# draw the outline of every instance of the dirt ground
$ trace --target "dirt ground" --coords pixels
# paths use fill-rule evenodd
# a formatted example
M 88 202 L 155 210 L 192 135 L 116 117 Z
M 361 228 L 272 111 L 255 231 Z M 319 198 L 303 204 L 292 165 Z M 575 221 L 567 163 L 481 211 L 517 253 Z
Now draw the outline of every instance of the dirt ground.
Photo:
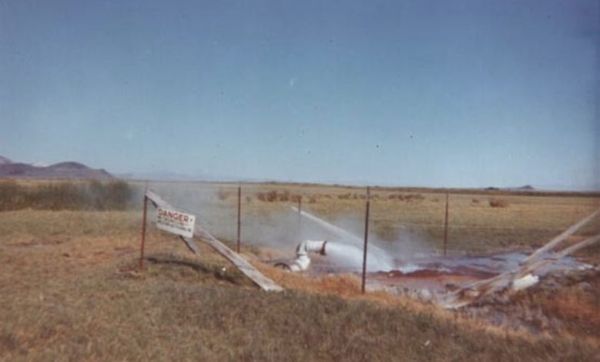
M 579 338 L 594 341 L 600 341 L 600 270 L 596 268 L 590 270 L 565 273 L 555 273 L 542 278 L 539 284 L 526 290 L 518 292 L 510 297 L 499 295 L 487 297 L 470 306 L 460 309 L 458 313 L 467 317 L 480 318 L 493 324 L 512 329 L 522 329 L 534 334 L 570 335 Z

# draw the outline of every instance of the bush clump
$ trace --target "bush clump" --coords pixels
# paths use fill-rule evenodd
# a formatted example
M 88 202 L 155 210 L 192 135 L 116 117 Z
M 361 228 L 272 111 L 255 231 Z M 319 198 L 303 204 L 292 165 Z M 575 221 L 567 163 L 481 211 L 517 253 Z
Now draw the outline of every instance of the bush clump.
M 508 203 L 506 200 L 498 199 L 490 199 L 489 202 L 490 207 L 497 208 L 503 208 L 508 207 Z
M 268 192 L 261 192 L 257 193 L 257 199 L 264 202 L 273 202 L 277 201 L 284 202 L 292 201 L 296 202 L 301 196 L 289 194 L 291 193 L 288 190 L 277 193 L 279 192 L 272 190 Z
M 55 182 L 40 184 L 28 185 L 10 181 L 0 182 L 0 211 L 18 210 L 28 208 L 34 209 L 57 210 L 124 210 L 132 207 L 135 199 L 134 188 L 124 181 L 116 181 L 102 182 L 94 180 L 87 182 Z

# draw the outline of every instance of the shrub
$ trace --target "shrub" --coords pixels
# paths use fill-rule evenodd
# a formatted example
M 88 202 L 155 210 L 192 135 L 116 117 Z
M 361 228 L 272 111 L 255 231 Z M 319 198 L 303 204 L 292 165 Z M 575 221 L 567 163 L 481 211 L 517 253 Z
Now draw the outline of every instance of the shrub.
M 351 198 L 351 194 L 349 193 L 345 193 L 347 194 L 342 194 L 338 195 L 338 199 L 345 200 L 347 200 Z
M 277 192 L 272 190 L 267 193 L 265 198 L 267 202 L 272 202 L 277 200 Z
M 24 185 L 13 182 L 0 182 L 0 211 L 15 210 L 27 208 L 37 209 L 58 210 L 66 209 L 71 210 L 122 210 L 132 207 L 135 194 L 133 187 L 123 181 L 102 182 L 98 181 L 80 182 L 55 182 L 38 185 Z
M 0 183 L 0 211 L 4 210 L 19 209 L 26 207 L 25 205 L 27 202 L 25 195 L 21 191 L 22 186 L 18 185 L 14 180 L 8 180 Z
M 278 197 L 279 201 L 285 202 L 289 201 L 290 197 L 290 194 L 287 190 L 283 192 L 279 194 L 278 193 Z
M 489 202 L 490 207 L 497 208 L 503 208 L 508 207 L 508 203 L 506 200 L 498 199 L 490 199 Z
M 257 193 L 257 199 L 264 202 L 272 202 L 277 201 L 277 200 L 279 196 L 277 192 L 273 190 L 270 191 L 265 193 L 266 192 L 263 192 Z
M 220 201 L 224 201 L 229 197 L 229 193 L 223 190 L 219 190 L 217 194 L 217 196 Z
M 421 201 L 425 199 L 425 197 L 423 195 L 419 194 L 413 194 L 411 195 L 407 195 L 406 198 L 407 201 Z

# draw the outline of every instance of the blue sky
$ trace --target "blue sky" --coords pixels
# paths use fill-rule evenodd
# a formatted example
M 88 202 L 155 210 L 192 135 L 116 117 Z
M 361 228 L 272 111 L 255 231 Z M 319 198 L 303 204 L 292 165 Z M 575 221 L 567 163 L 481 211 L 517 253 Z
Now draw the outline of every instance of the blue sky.
M 599 53 L 600 35 L 600 1 L 213 1 L 0 1 L 0 154 L 18 161 L 49 163 L 72 159 L 117 173 L 166 171 L 211 177 L 391 185 L 469 187 L 534 185 L 542 187 L 581 189 L 600 187 Z

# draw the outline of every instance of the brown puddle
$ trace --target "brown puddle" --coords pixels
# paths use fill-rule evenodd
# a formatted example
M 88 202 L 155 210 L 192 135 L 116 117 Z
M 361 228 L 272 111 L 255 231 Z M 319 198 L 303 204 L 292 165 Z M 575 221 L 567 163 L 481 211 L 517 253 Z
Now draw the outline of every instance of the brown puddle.
M 369 272 L 367 276 L 371 289 L 384 289 L 401 292 L 409 290 L 421 290 L 426 289 L 433 292 L 439 292 L 450 291 L 477 281 L 490 278 L 501 273 L 516 269 L 521 261 L 525 259 L 527 254 L 519 252 L 508 252 L 488 255 L 454 256 L 445 256 L 434 255 L 413 257 L 410 261 L 402 260 L 394 260 L 394 269 L 387 271 L 381 271 Z M 314 258 L 310 273 L 315 275 L 345 273 L 360 273 L 360 269 L 343 267 L 333 264 L 324 257 Z M 550 271 L 560 269 L 564 270 L 585 269 L 589 266 L 571 257 L 565 257 L 539 271 L 541 276 Z

